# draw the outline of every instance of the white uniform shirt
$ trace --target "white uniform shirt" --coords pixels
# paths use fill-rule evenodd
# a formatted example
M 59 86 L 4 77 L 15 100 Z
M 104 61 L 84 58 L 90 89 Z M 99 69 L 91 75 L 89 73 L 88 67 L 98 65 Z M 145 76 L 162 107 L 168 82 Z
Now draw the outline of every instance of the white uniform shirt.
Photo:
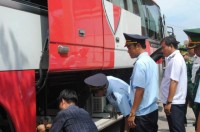
M 198 87 L 198 88 L 195 99 L 195 102 L 200 103 L 200 81 Z
M 193 84 L 195 80 L 196 73 L 200 66 L 200 57 L 199 57 L 196 55 L 195 54 L 192 68 L 192 75 L 191 80 Z
M 171 79 L 177 81 L 178 83 L 176 91 L 172 101 L 172 104 L 185 104 L 185 100 L 187 91 L 187 71 L 186 64 L 183 57 L 178 50 L 176 50 L 170 55 L 165 59 L 167 59 L 166 63 L 167 62 L 164 73 L 163 78 L 161 83 L 160 98 L 161 102 L 165 104 L 166 104 L 169 92 L 170 82 Z
M 106 94 L 106 96 L 111 105 L 115 107 L 118 112 L 121 112 L 122 115 L 125 116 L 129 115 L 131 110 L 131 105 L 132 107 L 131 102 L 129 94 L 130 96 L 130 87 L 127 83 L 122 80 L 112 76 L 107 76 L 107 77 L 109 84 Z

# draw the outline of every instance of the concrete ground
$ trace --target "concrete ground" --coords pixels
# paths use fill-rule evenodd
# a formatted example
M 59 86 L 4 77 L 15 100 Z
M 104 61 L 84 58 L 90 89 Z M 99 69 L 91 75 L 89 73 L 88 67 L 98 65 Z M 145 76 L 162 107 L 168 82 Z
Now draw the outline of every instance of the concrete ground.
M 159 103 L 159 112 L 158 127 L 158 132 L 169 132 L 168 124 L 166 118 L 164 111 L 162 107 L 162 105 L 163 104 Z M 195 117 L 193 112 L 191 108 L 188 107 L 187 112 L 187 116 L 186 114 L 188 124 L 187 124 L 185 128 L 186 128 L 186 132 L 195 132 L 195 128 L 194 128 L 193 124 L 195 121 Z M 108 128 L 101 131 L 99 132 L 120 132 L 120 122 L 118 122 L 114 124 Z

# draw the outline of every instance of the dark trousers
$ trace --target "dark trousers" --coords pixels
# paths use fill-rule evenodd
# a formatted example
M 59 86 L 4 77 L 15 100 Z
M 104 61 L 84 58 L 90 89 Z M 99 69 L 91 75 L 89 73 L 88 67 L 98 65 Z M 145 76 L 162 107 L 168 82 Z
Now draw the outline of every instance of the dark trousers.
M 158 110 L 156 110 L 146 115 L 140 116 L 136 116 L 135 120 L 136 126 L 136 128 L 131 129 L 130 132 L 156 132 L 158 131 L 158 127 L 157 123 L 158 119 Z
M 170 115 L 166 115 L 170 131 L 171 132 L 183 132 L 187 131 L 185 129 L 184 123 L 185 117 L 185 105 L 183 104 L 172 104 L 171 107 L 171 111 Z
M 196 116 L 195 114 L 196 119 L 195 126 L 195 131 L 197 128 L 197 124 L 198 126 L 197 121 L 198 123 L 198 118 L 200 111 L 200 103 L 195 103 L 196 107 Z
M 120 128 L 120 132 L 124 132 L 125 128 L 125 121 L 127 117 L 123 117 L 120 125 L 121 125 Z
M 187 98 L 186 96 L 186 101 L 184 107 L 184 124 L 187 124 L 187 119 L 186 114 L 187 116 L 187 111 L 188 103 L 189 103 Z

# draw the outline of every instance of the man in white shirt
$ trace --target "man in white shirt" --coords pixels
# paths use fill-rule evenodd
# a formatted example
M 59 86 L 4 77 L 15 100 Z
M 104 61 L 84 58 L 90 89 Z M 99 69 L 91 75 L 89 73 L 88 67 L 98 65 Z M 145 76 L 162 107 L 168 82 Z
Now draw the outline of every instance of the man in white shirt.
M 184 106 L 186 97 L 187 89 L 187 71 L 186 64 L 183 57 L 180 53 L 179 50 L 177 50 L 179 42 L 172 36 L 169 36 L 164 38 L 161 42 L 162 50 L 163 54 L 166 58 L 166 66 L 161 84 L 160 97 L 161 102 L 164 104 L 164 109 L 167 118 L 170 131 L 171 132 L 185 132 L 184 119 Z

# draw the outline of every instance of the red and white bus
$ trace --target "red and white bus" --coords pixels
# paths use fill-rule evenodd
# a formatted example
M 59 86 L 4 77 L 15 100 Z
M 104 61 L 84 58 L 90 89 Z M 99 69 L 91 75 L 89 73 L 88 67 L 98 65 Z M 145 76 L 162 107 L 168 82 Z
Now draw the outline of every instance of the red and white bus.
M 54 117 L 58 109 L 56 99 L 61 90 L 68 88 L 74 89 L 78 93 L 79 99 L 79 107 L 88 108 L 87 101 L 90 95 L 90 92 L 83 82 L 84 78 L 92 74 L 100 72 L 118 77 L 128 82 L 132 69 L 133 60 L 129 57 L 127 50 L 124 46 L 125 40 L 123 33 L 138 34 L 148 36 L 147 46 L 147 50 L 150 54 L 160 46 L 159 42 L 163 37 L 164 27 L 162 23 L 162 19 L 159 6 L 151 0 L 0 0 L 0 131 L 15 132 L 34 132 L 36 129 L 37 117 L 46 116 Z M 99 131 L 121 119 L 120 117 L 116 119 L 108 119 L 104 122 L 97 119 L 94 119 Z

